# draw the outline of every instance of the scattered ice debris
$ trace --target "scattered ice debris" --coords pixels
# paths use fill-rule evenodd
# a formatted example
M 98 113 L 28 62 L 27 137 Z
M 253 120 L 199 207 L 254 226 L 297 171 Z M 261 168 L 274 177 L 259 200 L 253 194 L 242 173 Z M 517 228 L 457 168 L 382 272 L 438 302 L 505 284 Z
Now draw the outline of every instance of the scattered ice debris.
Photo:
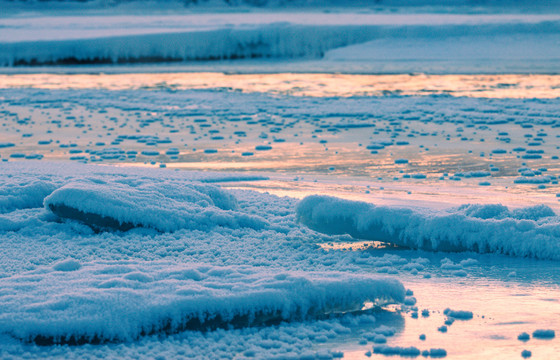
M 404 304 L 408 306 L 412 306 L 416 304 L 416 298 L 411 296 L 407 296 L 405 299 Z
M 505 154 L 508 152 L 504 149 L 494 149 L 493 151 L 492 149 L 492 154 Z
M 446 333 L 448 329 L 446 325 L 443 325 L 437 328 L 437 329 L 439 332 Z
M 375 333 L 377 334 L 381 334 L 387 337 L 395 336 L 396 330 L 395 328 L 384 325 L 382 325 L 375 329 Z
M 161 262 L 145 262 L 86 263 L 77 269 L 70 261 L 55 264 L 52 270 L 42 268 L 0 279 L 3 294 L 0 298 L 0 332 L 41 344 L 58 343 L 78 344 L 92 342 L 133 340 L 143 335 L 161 332 L 170 333 L 188 329 L 200 329 L 232 326 L 237 327 L 322 317 L 335 312 L 359 311 L 368 300 L 381 304 L 404 301 L 404 287 L 396 280 L 335 272 L 286 272 L 247 266 L 223 266 L 176 264 Z M 36 285 L 27 289 L 25 298 L 8 295 L 30 282 Z M 61 267 L 69 271 L 57 271 Z
M 514 183 L 517 184 L 545 184 L 549 183 L 553 180 L 552 177 L 548 176 L 535 176 L 533 177 L 519 177 L 515 179 L 514 178 Z
M 454 276 L 461 277 L 467 277 L 469 274 L 464 270 L 455 270 L 450 273 Z
M 457 173 L 453 176 L 458 177 L 470 178 L 475 177 L 473 178 L 487 177 L 491 176 L 491 173 L 486 171 L 472 171 L 470 172 Z
M 415 357 L 419 356 L 421 352 L 418 348 L 414 347 L 394 347 L 385 345 L 383 346 L 374 346 L 373 351 L 376 354 L 380 354 L 389 356 L 392 355 L 398 355 L 404 357 Z
M 453 271 L 462 269 L 462 267 L 460 264 L 456 264 L 451 260 L 447 258 L 445 258 L 441 260 L 441 264 L 440 268 L 443 270 Z
M 532 335 L 534 337 L 532 338 L 543 339 L 553 339 L 555 336 L 555 331 L 550 329 L 537 329 L 539 330 L 535 330 Z
M 548 259 L 560 259 L 560 240 L 557 234 L 560 227 L 560 218 L 547 206 L 537 206 L 511 210 L 501 205 L 466 205 L 442 211 L 434 211 L 426 209 L 412 209 L 387 206 L 377 206 L 372 204 L 347 200 L 327 196 L 313 195 L 305 198 L 299 203 L 296 210 L 299 221 L 314 230 L 329 234 L 349 234 L 355 238 L 382 241 L 401 246 L 429 250 L 458 252 L 459 251 L 473 251 L 483 253 L 498 253 L 510 255 Z M 457 272 L 458 277 L 465 274 Z
M 437 348 L 433 348 L 429 350 L 429 357 L 434 358 L 442 358 L 447 356 L 447 352 L 445 349 Z M 425 356 L 424 353 L 421 355 Z
M 377 344 L 383 344 L 387 342 L 387 338 L 382 334 L 378 334 L 373 338 L 373 342 Z
M 450 317 L 460 320 L 469 320 L 473 318 L 473 314 L 471 311 L 457 310 L 453 310 L 449 308 L 444 309 L 444 314 Z

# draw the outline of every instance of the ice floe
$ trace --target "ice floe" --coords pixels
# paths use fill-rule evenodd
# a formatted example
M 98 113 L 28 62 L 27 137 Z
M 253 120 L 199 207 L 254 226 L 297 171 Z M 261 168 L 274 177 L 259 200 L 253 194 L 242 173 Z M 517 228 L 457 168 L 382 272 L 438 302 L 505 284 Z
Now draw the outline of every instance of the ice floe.
M 171 333 L 189 329 L 198 330 L 258 325 L 326 317 L 328 314 L 361 310 L 366 302 L 381 304 L 403 301 L 405 288 L 396 280 L 332 272 L 291 272 L 247 266 L 214 266 L 202 264 L 115 262 L 82 263 L 69 259 L 49 267 L 41 267 L 33 271 L 0 279 L 1 286 L 0 301 L 2 312 L 0 316 L 0 332 L 40 344 L 59 343 L 75 344 L 130 340 L 158 332 Z
M 268 223 L 258 216 L 239 213 L 235 211 L 237 204 L 236 199 L 230 194 L 212 185 L 196 184 L 185 184 L 179 187 L 171 184 L 152 184 L 146 183 L 138 185 L 133 182 L 126 184 L 113 182 L 104 184 L 81 182 L 75 182 L 62 186 L 44 199 L 45 207 L 60 217 L 77 220 L 97 229 L 109 228 L 126 231 L 141 226 L 152 228 L 161 231 L 174 231 L 182 228 L 197 229 L 206 229 L 218 226 L 263 228 Z
M 551 259 L 560 259 L 560 219 L 549 207 L 539 206 L 511 210 L 501 205 L 466 205 L 442 211 L 432 211 L 428 209 L 415 209 L 386 206 L 377 206 L 363 202 L 351 201 L 327 196 L 313 195 L 305 198 L 297 206 L 297 216 L 299 221 L 317 231 L 329 234 L 349 234 L 358 239 L 366 239 L 382 241 L 402 246 L 418 249 L 441 251 L 471 251 L 483 253 L 497 253 L 518 256 Z

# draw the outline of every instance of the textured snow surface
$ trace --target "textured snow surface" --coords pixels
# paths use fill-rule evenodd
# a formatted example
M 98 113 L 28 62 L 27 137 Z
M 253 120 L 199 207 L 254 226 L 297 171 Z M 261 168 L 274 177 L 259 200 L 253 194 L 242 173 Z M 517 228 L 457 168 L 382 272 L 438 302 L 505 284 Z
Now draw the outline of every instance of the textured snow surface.
M 360 310 L 365 301 L 385 303 L 404 300 L 404 287 L 398 281 L 332 272 L 315 273 L 278 271 L 247 266 L 217 266 L 153 262 L 149 263 L 125 262 L 81 264 L 74 260 L 66 260 L 49 267 L 41 267 L 33 271 L 0 279 L 2 291 L 0 301 L 3 310 L 0 316 L 0 331 L 26 340 L 51 339 L 55 342 L 132 340 L 142 335 L 161 332 L 172 333 L 179 330 L 212 328 L 211 324 L 241 326 L 284 320 L 304 320 L 337 311 Z
M 426 295 L 415 291 L 420 282 L 430 283 L 432 276 L 442 282 L 424 290 L 432 294 L 465 279 L 480 281 L 476 274 L 485 270 L 491 279 L 505 279 L 514 267 L 520 278 L 527 275 L 526 262 L 536 273 L 553 276 L 555 262 L 533 260 L 471 254 L 439 254 L 431 252 L 365 248 L 350 252 L 346 247 L 354 240 L 349 236 L 326 235 L 313 231 L 296 221 L 296 199 L 249 191 L 229 190 L 204 184 L 200 180 L 217 182 L 221 179 L 243 179 L 242 175 L 41 162 L 0 163 L 0 177 L 3 199 L 10 198 L 8 188 L 26 195 L 29 200 L 6 207 L 0 217 L 0 337 L 2 358 L 55 358 L 116 357 L 121 358 L 164 357 L 226 358 L 243 357 L 268 358 L 338 358 L 340 342 L 352 347 L 369 342 L 384 335 L 390 347 L 426 349 L 444 347 L 451 353 L 458 350 L 443 339 L 433 344 L 417 343 L 415 329 L 412 338 L 396 339 L 404 330 L 405 312 L 362 312 L 343 315 L 337 312 L 359 310 L 365 302 L 413 302 L 425 309 Z M 69 189 L 72 195 L 77 188 L 80 183 L 90 199 L 101 195 L 101 189 L 119 199 L 125 195 L 125 188 L 139 202 L 157 209 L 157 199 L 164 198 L 163 205 L 179 203 L 192 204 L 203 201 L 216 212 L 232 212 L 263 218 L 269 225 L 263 228 L 220 226 L 186 227 L 167 232 L 144 226 L 121 231 L 110 228 L 94 229 L 80 221 L 60 218 L 43 206 L 44 199 Z M 479 325 L 479 314 L 491 315 L 493 311 L 447 299 L 430 306 L 432 324 L 421 330 L 430 337 L 444 319 L 435 311 L 447 307 L 473 310 L 474 318 L 467 323 Z M 493 211 L 476 211 L 478 217 L 499 216 L 531 219 L 550 214 L 545 208 L 525 213 L 498 208 Z M 516 336 L 524 330 L 555 329 L 555 324 L 541 319 L 531 327 L 509 326 Z M 100 345 L 38 347 L 33 344 L 105 342 Z M 148 184 L 161 185 L 159 189 L 152 189 L 152 205 L 140 190 Z M 396 278 L 414 282 L 415 292 L 407 292 Z M 107 201 L 107 208 L 98 211 L 116 212 L 118 208 Z M 39 192 L 31 184 L 46 184 Z M 460 331 L 460 325 L 453 324 L 450 331 Z M 212 329 L 216 331 L 200 332 L 192 329 Z
M 80 166 L 80 173 L 71 172 L 77 168 L 72 165 L 52 165 L 51 169 L 59 169 L 51 173 L 37 176 L 45 167 L 38 164 L 13 166 L 9 164 L 2 164 L 4 175 L 0 181 L 0 215 L 0 230 L 8 231 L 28 225 L 35 215 L 44 217 L 52 214 L 41 212 L 38 208 L 42 207 L 60 217 L 77 220 L 97 230 L 105 228 L 128 230 L 135 227 L 145 227 L 163 231 L 174 231 L 182 228 L 207 229 L 217 226 L 263 228 L 269 224 L 257 215 L 244 214 L 237 212 L 237 201 L 235 197 L 215 186 L 204 184 L 202 182 L 232 181 L 256 178 L 252 176 L 237 176 L 206 173 L 171 174 L 165 177 L 137 176 L 142 172 L 132 169 L 123 169 L 118 173 L 110 168 L 98 169 L 94 167 Z M 27 212 L 17 211 L 22 209 L 33 209 Z
M 181 228 L 204 229 L 218 226 L 263 228 L 267 222 L 256 216 L 251 216 L 233 211 L 237 206 L 236 199 L 230 194 L 211 185 L 161 183 L 157 184 L 139 182 L 137 178 L 129 181 L 96 183 L 80 181 L 67 184 L 56 190 L 44 200 L 45 207 L 60 216 L 79 220 L 93 227 L 109 227 L 127 230 L 131 228 L 141 226 L 153 228 L 162 231 L 174 231 Z
M 483 253 L 497 253 L 518 256 L 560 260 L 560 218 L 549 208 L 545 206 L 530 207 L 511 210 L 501 205 L 466 205 L 438 212 L 427 210 L 380 206 L 367 203 L 345 200 L 327 196 L 312 195 L 305 198 L 298 204 L 297 211 L 298 220 L 312 229 L 329 234 L 351 234 L 354 238 L 384 241 L 398 245 L 419 249 L 441 251 L 473 251 Z
M 405 289 L 398 280 L 365 273 L 343 272 L 352 263 L 341 259 L 340 267 L 326 253 L 304 239 L 305 230 L 295 223 L 293 215 L 294 200 L 249 192 L 235 192 L 199 182 L 234 178 L 232 174 L 219 175 L 155 170 L 126 169 L 75 164 L 58 165 L 46 163 L 3 164 L 0 176 L 1 199 L 6 204 L 0 217 L 0 251 L 1 255 L 0 288 L 0 334 L 44 344 L 123 341 L 158 333 L 174 333 L 182 330 L 267 324 L 271 322 L 313 320 L 334 312 L 361 310 L 365 302 L 385 304 L 404 301 Z M 27 201 L 12 201 L 12 193 L 20 193 Z M 72 210 L 63 214 L 59 213 L 61 204 Z M 307 267 L 308 261 L 318 262 L 319 266 Z M 311 235 L 312 241 L 319 241 L 321 235 Z M 402 259 L 388 257 L 401 265 Z
M 416 66 L 418 71 L 448 72 L 485 70 L 533 72 L 558 70 L 555 62 L 560 55 L 557 50 L 560 19 L 558 14 L 476 14 L 380 14 L 364 12 L 330 13 L 302 11 L 292 12 L 201 13 L 197 14 L 142 16 L 17 16 L 0 19 L 0 66 L 98 64 L 181 62 L 263 58 L 286 59 L 319 59 L 325 56 L 334 71 L 380 72 L 400 71 L 395 61 L 407 62 L 405 66 Z M 525 53 L 517 49 L 530 47 Z M 534 66 L 523 65 L 529 60 Z M 435 64 L 426 65 L 426 60 Z

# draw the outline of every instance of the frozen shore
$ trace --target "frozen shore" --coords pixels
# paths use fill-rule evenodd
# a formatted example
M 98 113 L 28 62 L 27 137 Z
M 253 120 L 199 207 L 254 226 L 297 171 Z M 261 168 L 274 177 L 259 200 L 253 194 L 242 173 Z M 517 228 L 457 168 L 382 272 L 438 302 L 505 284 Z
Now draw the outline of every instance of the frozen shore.
M 337 228 L 353 235 L 323 235 L 307 228 L 304 209 L 316 203 L 313 197 L 300 202 L 298 213 L 303 224 L 296 220 L 296 200 L 251 191 L 227 190 L 207 183 L 247 179 L 243 175 L 97 166 L 76 164 L 0 162 L 0 228 L 2 261 L 0 333 L 2 357 L 26 354 L 56 358 L 92 354 L 133 358 L 164 351 L 173 357 L 202 350 L 225 357 L 241 352 L 256 358 L 314 356 L 337 358 L 344 355 L 337 343 L 340 336 L 357 345 L 341 346 L 350 355 L 359 350 L 363 357 L 365 344 L 387 339 L 392 345 L 382 350 L 431 351 L 402 328 L 403 317 L 418 317 L 416 299 L 431 309 L 421 312 L 432 340 L 428 342 L 432 348 L 445 347 L 448 355 L 464 353 L 456 341 L 464 326 L 452 325 L 456 335 L 440 336 L 436 330 L 444 307 L 467 307 L 477 315 L 470 321 L 465 312 L 445 310 L 446 317 L 504 331 L 508 334 L 539 328 L 553 330 L 556 318 L 535 316 L 530 322 L 502 327 L 486 323 L 481 314 L 495 314 L 501 322 L 499 307 L 483 307 L 474 298 L 466 302 L 447 297 L 463 286 L 460 279 L 475 281 L 473 290 L 489 281 L 495 283 L 490 296 L 511 291 L 499 283 L 511 281 L 522 289 L 526 280 L 537 281 L 540 293 L 556 293 L 554 272 L 540 270 L 556 267 L 555 262 L 520 259 L 493 254 L 479 255 L 470 252 L 442 254 L 433 252 L 364 248 L 348 251 L 343 247 L 326 250 L 332 244 L 364 240 L 350 228 Z M 132 229 L 101 227 L 90 217 L 77 218 L 52 211 L 49 203 L 60 202 L 104 216 L 121 223 L 130 221 L 135 205 L 154 216 L 141 216 Z M 208 228 L 207 219 L 176 210 L 171 216 L 157 218 L 160 211 L 174 207 L 188 209 L 195 205 L 213 211 L 214 225 Z M 232 227 L 225 216 L 243 216 L 266 220 L 267 227 Z M 367 305 L 403 304 L 397 314 L 361 311 Z M 556 348 L 546 340 L 532 340 L 532 350 L 545 355 Z M 187 227 L 152 226 L 156 222 L 181 224 L 183 218 L 200 225 Z M 441 298 L 423 294 L 433 286 L 439 286 Z M 416 298 L 402 286 L 403 281 L 419 289 Z M 501 215 L 524 218 L 531 214 L 518 211 L 508 214 Z M 341 202 L 331 209 L 345 210 L 353 204 Z M 541 307 L 539 297 L 521 298 Z M 477 212 L 487 214 L 497 207 L 479 207 Z M 58 343 L 83 345 L 70 348 L 51 346 Z M 309 213 L 316 223 L 331 221 Z M 119 195 L 94 205 L 112 192 Z M 83 191 L 88 194 L 87 201 L 78 201 Z M 457 231 L 454 238 L 469 237 Z M 322 212 L 320 203 L 310 207 Z M 509 306 L 525 306 L 515 300 Z M 47 345 L 39 348 L 27 342 Z M 201 328 L 213 331 L 200 333 Z
M 188 68 L 192 66 L 215 70 L 216 64 L 232 71 L 269 72 L 273 69 L 296 72 L 394 73 L 411 72 L 450 73 L 558 73 L 560 18 L 559 14 L 470 14 L 454 13 L 436 14 L 378 13 L 371 11 L 340 12 L 302 11 L 282 11 L 221 12 L 147 16 L 135 15 L 10 16 L 0 18 L 0 65 L 9 69 L 42 66 L 143 64 L 176 64 Z M 273 60 L 272 63 L 255 63 L 255 59 Z M 231 65 L 223 64 L 224 60 L 235 61 Z

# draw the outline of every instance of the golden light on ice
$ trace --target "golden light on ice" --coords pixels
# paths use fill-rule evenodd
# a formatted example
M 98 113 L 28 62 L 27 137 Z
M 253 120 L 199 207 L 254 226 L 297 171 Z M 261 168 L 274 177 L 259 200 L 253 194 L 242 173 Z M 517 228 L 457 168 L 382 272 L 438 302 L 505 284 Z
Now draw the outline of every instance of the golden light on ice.
M 333 97 L 400 95 L 418 95 L 445 94 L 453 96 L 507 98 L 560 98 L 560 75 L 538 75 L 516 74 L 488 75 L 412 75 L 408 74 L 392 75 L 309 74 L 294 74 L 290 73 L 272 74 L 179 73 L 144 73 L 130 74 L 34 74 L 0 75 L 0 83 L 4 88 L 19 87 L 29 87 L 47 89 L 107 89 L 111 90 L 132 89 L 172 89 L 176 90 L 222 88 L 226 90 L 246 92 L 257 92 L 298 96 Z

